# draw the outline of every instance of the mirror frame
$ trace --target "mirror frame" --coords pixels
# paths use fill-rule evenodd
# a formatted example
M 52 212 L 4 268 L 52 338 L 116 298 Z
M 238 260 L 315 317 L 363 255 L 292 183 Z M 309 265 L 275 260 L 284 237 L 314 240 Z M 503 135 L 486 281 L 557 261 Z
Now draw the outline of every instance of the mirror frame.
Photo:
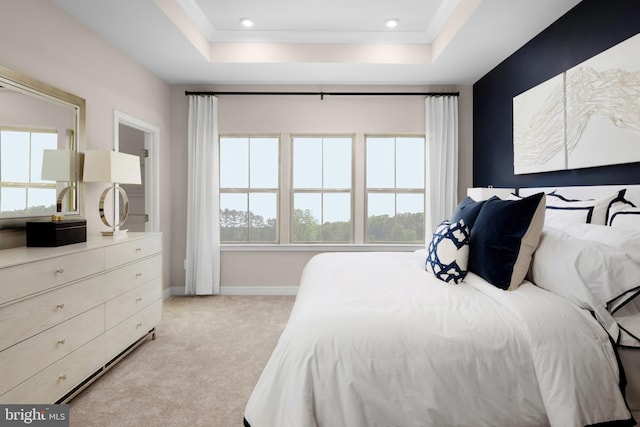
M 76 149 L 78 160 L 81 160 L 85 145 L 86 109 L 86 103 L 85 99 L 30 77 L 18 71 L 0 65 L 0 85 L 12 88 L 18 91 L 66 105 L 75 110 L 76 140 Z M 77 161 L 75 174 L 77 197 L 76 201 L 77 205 L 74 212 L 66 213 L 65 216 L 75 218 L 83 215 L 84 187 L 80 184 L 82 161 Z M 0 229 L 19 229 L 26 228 L 26 221 L 50 219 L 50 216 L 29 216 L 0 219 Z

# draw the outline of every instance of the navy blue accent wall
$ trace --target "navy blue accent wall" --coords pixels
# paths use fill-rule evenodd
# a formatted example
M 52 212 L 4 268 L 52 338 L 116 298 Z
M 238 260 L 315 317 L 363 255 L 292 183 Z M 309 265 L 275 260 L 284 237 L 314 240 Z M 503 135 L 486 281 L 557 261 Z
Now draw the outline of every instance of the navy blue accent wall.
M 518 187 L 622 184 L 640 184 L 640 163 L 618 165 L 520 175 L 513 175 L 512 101 L 513 97 L 553 77 L 640 32 L 640 0 L 584 0 L 512 55 L 475 83 L 473 87 L 473 186 Z M 638 140 L 638 150 L 640 150 L 640 134 Z

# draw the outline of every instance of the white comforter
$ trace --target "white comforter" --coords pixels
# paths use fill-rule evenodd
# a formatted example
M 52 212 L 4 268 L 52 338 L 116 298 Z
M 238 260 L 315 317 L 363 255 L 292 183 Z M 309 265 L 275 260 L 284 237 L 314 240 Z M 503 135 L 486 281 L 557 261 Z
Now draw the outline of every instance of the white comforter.
M 619 388 L 618 366 L 606 333 L 590 314 L 527 282 L 511 293 L 497 289 L 470 272 L 462 285 L 447 285 L 424 271 L 425 252 L 413 253 L 332 253 L 315 256 L 304 270 L 298 295 L 288 323 L 246 406 L 245 417 L 252 427 L 497 426 L 580 426 L 631 418 Z

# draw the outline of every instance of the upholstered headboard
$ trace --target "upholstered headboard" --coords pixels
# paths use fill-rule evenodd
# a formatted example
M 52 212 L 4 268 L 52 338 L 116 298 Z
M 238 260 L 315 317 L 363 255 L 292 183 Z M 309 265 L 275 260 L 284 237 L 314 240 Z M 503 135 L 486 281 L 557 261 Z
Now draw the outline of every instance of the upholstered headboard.
M 518 195 L 522 196 L 526 196 L 540 192 L 548 193 L 555 190 L 559 193 L 568 198 L 581 199 L 596 199 L 609 196 L 618 192 L 623 189 L 626 189 L 625 198 L 633 203 L 637 206 L 640 206 L 640 185 L 627 185 L 622 184 L 618 185 L 586 186 L 552 187 L 542 187 L 518 188 Z

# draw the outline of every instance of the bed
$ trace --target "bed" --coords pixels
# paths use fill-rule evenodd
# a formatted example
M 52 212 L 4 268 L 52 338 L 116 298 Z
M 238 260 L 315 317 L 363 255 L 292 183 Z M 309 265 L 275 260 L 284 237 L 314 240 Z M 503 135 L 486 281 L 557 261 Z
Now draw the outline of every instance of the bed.
M 472 243 L 476 228 L 486 230 L 489 206 L 523 206 L 527 199 L 535 218 L 527 220 L 514 265 L 504 284 L 483 270 L 487 256 L 467 243 L 468 261 L 463 278 L 453 285 L 456 272 L 425 269 L 425 261 L 433 256 L 432 246 L 413 252 L 327 253 L 313 257 L 303 271 L 300 287 L 290 318 L 245 408 L 245 426 L 257 427 L 316 426 L 549 426 L 635 425 L 624 394 L 625 376 L 618 354 L 623 327 L 617 316 L 621 312 L 634 319 L 633 303 L 640 284 L 628 284 L 636 273 L 640 279 L 640 262 L 624 259 L 624 271 L 615 273 L 620 287 L 597 275 L 617 268 L 589 271 L 595 281 L 607 281 L 604 291 L 583 282 L 572 295 L 565 285 L 575 280 L 570 273 L 550 275 L 549 259 L 556 261 L 565 244 L 577 246 L 568 233 L 542 223 L 522 269 L 523 248 L 541 209 L 546 213 L 550 189 L 520 191 L 521 200 L 488 202 L 477 211 L 473 227 L 465 227 Z M 631 331 L 624 344 L 632 349 L 635 331 Z M 592 249 L 600 256 L 608 257 L 609 250 Z M 612 252 L 628 251 L 636 251 L 630 246 Z M 632 195 L 640 196 L 640 189 L 633 187 Z M 491 218 L 505 214 L 499 211 L 491 212 Z M 453 252 L 464 255 L 464 245 Z

